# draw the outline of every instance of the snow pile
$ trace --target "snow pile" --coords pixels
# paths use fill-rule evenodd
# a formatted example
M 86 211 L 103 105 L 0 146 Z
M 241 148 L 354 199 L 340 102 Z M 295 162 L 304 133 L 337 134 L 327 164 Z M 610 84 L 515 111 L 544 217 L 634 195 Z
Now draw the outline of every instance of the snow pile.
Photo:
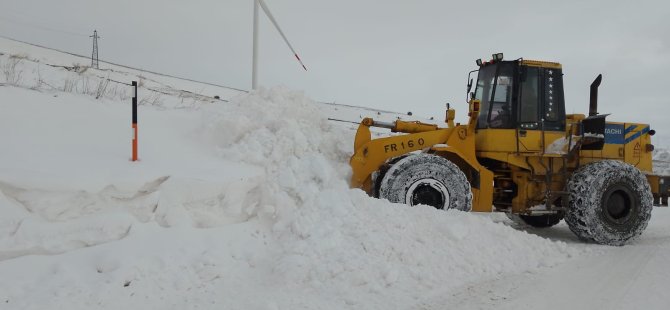
M 492 222 L 485 217 L 455 211 L 446 213 L 427 207 L 409 208 L 370 198 L 361 191 L 349 189 L 347 183 L 350 173 L 348 165 L 352 133 L 331 126 L 302 93 L 276 89 L 254 93 L 235 102 L 233 106 L 207 112 L 209 138 L 219 146 L 222 156 L 264 166 L 266 179 L 248 193 L 246 211 L 269 225 L 283 252 L 272 269 L 286 290 L 305 290 L 317 293 L 312 301 L 305 297 L 302 302 L 313 307 L 318 305 L 320 298 L 335 298 L 340 304 L 331 305 L 337 308 L 348 305 L 362 308 L 407 305 L 417 302 L 428 292 L 441 292 L 475 278 L 554 265 L 575 254 L 563 243 L 551 242 Z
M 16 133 L 2 138 L 7 151 L 0 156 L 0 304 L 17 309 L 67 308 L 72 309 L 137 307 L 259 309 L 419 308 L 426 297 L 448 295 L 451 289 L 507 273 L 517 273 L 554 265 L 580 253 L 562 242 L 553 242 L 491 221 L 487 215 L 438 211 L 428 207 L 411 208 L 368 197 L 361 191 L 347 188 L 353 133 L 328 121 L 304 94 L 279 88 L 254 92 L 227 103 L 196 110 L 163 110 L 142 106 L 142 163 L 132 164 L 116 149 L 128 141 L 122 129 L 118 137 L 111 123 L 127 124 L 127 105 L 91 104 L 93 98 L 43 94 L 0 87 L 4 95 L 16 96 L 21 105 L 5 104 L 0 129 Z M 16 116 L 36 110 L 29 124 Z M 87 141 L 87 148 L 72 148 L 79 141 Z M 81 180 L 74 179 L 70 172 L 78 170 Z M 99 127 L 81 122 L 104 123 Z

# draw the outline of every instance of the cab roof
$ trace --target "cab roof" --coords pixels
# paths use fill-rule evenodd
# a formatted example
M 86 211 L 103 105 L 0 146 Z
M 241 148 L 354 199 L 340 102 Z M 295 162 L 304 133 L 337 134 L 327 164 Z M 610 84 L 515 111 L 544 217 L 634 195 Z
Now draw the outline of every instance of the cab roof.
M 562 69 L 562 65 L 560 63 L 543 61 L 535 60 L 527 60 L 523 59 L 525 60 L 521 60 L 521 64 L 526 66 L 535 67 L 549 68 L 556 69 Z

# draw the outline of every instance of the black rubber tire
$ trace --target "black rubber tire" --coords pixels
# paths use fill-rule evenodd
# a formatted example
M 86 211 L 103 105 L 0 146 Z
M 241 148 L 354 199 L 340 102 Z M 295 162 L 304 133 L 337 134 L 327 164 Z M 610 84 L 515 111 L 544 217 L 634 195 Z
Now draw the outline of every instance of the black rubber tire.
M 565 220 L 571 230 L 581 239 L 593 241 L 600 244 L 619 246 L 623 245 L 641 235 L 648 224 L 653 206 L 653 196 L 647 180 L 644 174 L 632 165 L 623 162 L 612 160 L 604 160 L 583 166 L 574 173 L 568 183 L 568 189 L 570 193 L 570 202 L 566 213 Z
M 550 214 L 535 216 L 524 215 L 512 214 L 507 213 L 508 218 L 510 218 L 514 222 L 521 225 L 526 225 L 531 226 L 537 228 L 546 228 L 551 227 L 559 223 L 563 218 L 563 214 Z
M 381 167 L 378 171 L 374 173 L 372 179 L 373 187 L 373 191 L 372 193 L 374 198 L 380 198 L 379 193 L 381 182 L 389 169 L 396 163 L 400 160 L 412 154 L 405 154 L 407 155 L 402 155 L 398 157 L 393 158 L 389 160 L 383 165 Z
M 383 198 L 395 203 L 406 203 L 410 205 L 421 204 L 431 205 L 438 209 L 455 209 L 463 211 L 470 211 L 472 207 L 472 194 L 470 185 L 464 173 L 453 163 L 442 157 L 430 154 L 421 153 L 410 155 L 399 160 L 386 171 L 379 185 L 379 198 Z

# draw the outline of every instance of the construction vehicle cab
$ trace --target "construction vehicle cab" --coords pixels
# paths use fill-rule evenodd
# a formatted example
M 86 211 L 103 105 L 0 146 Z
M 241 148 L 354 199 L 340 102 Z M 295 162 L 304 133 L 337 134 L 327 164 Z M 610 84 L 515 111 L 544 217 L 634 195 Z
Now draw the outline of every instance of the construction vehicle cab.
M 501 61 L 497 63 L 483 64 L 480 69 L 474 94 L 474 98 L 480 101 L 482 106 L 478 120 L 477 129 L 513 129 L 517 127 L 527 130 L 541 130 L 540 125 L 544 124 L 546 130 L 563 131 L 565 127 L 565 114 L 561 65 L 556 63 L 518 60 L 514 61 Z
M 351 163 L 353 172 L 351 185 L 364 190 L 372 196 L 410 205 L 425 204 L 441 209 L 488 212 L 504 212 L 516 221 L 537 227 L 550 227 L 565 218 L 572 231 L 581 238 L 605 244 L 621 245 L 640 234 L 648 222 L 653 204 L 667 201 L 669 177 L 653 175 L 650 156 L 653 149 L 650 138 L 653 133 L 646 124 L 606 122 L 605 116 L 597 113 L 597 91 L 601 81 L 601 75 L 592 84 L 588 116 L 581 114 L 565 115 L 562 67 L 560 63 L 519 59 L 506 62 L 501 54 L 494 54 L 490 61 L 477 60 L 477 79 L 472 93 L 472 79 L 468 84 L 468 124 L 454 124 L 455 110 L 447 108 L 445 129 L 433 124 L 398 121 L 387 123 L 367 118 L 362 121 L 357 131 Z M 369 127 L 381 127 L 405 134 L 372 139 Z

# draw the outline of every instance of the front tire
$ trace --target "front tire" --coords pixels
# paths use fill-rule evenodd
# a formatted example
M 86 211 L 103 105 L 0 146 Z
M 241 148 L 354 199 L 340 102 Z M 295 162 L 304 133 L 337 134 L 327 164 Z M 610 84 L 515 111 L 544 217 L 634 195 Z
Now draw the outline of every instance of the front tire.
M 653 205 L 653 196 L 647 180 L 643 173 L 633 166 L 623 162 L 611 160 L 605 160 L 586 165 L 576 171 L 568 183 L 568 189 L 570 193 L 570 201 L 565 220 L 569 227 L 579 238 L 594 241 L 601 244 L 621 246 L 641 235 L 649 222 Z
M 470 185 L 464 173 L 453 163 L 442 157 L 430 154 L 421 153 L 408 156 L 397 161 L 385 172 L 379 186 L 379 198 L 384 198 L 395 203 L 404 203 L 412 206 L 420 204 L 429 205 L 439 209 L 455 209 L 463 211 L 470 211 L 472 207 L 472 195 Z

